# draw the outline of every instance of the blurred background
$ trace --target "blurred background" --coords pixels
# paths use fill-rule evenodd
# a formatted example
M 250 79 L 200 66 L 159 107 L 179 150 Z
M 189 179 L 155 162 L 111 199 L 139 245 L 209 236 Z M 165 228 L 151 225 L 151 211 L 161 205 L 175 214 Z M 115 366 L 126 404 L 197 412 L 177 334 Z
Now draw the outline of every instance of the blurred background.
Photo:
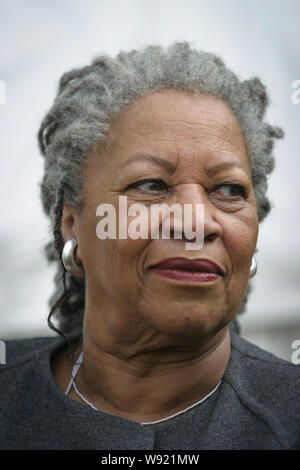
M 42 178 L 43 160 L 39 153 L 36 136 L 41 120 L 52 103 L 60 76 L 72 67 L 87 65 L 95 55 L 106 53 L 115 55 L 122 49 L 128 50 L 152 43 L 167 45 L 176 40 L 189 40 L 193 46 L 220 55 L 229 67 L 243 80 L 258 75 L 267 87 L 272 102 L 266 118 L 273 124 L 284 128 L 287 137 L 275 147 L 276 169 L 269 181 L 269 194 L 273 203 L 273 211 L 260 227 L 257 258 L 258 270 L 246 312 L 240 318 L 242 336 L 284 359 L 291 360 L 292 342 L 300 338 L 300 251 L 299 242 L 300 222 L 299 203 L 300 147 L 300 104 L 292 104 L 292 82 L 300 79 L 299 32 L 300 22 L 300 0 L 50 0 L 0 0 L 0 42 L 1 46 L 0 79 L 5 85 L 6 99 L 4 104 L 0 104 L 0 189 L 1 193 L 0 268 L 0 339 L 53 335 L 47 325 L 48 301 L 53 289 L 53 267 L 48 266 L 42 249 L 50 236 L 50 228 L 41 208 L 39 196 L 39 184 Z

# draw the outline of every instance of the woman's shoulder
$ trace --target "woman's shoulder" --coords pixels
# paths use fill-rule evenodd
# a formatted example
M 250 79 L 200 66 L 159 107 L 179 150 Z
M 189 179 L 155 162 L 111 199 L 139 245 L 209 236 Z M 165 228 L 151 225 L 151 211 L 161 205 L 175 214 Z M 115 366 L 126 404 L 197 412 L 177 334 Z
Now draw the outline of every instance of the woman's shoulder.
M 238 380 L 240 385 L 253 384 L 258 389 L 260 385 L 265 390 L 270 389 L 274 396 L 282 392 L 285 394 L 291 393 L 292 394 L 298 393 L 300 385 L 300 366 L 286 360 L 282 359 L 252 343 L 236 334 L 231 334 L 231 355 L 228 370 L 228 376 L 231 380 L 236 382 Z
M 3 359 L 0 368 L 0 377 L 6 372 L 15 370 L 19 368 L 24 368 L 25 365 L 44 355 L 49 356 L 53 350 L 60 346 L 63 341 L 60 337 L 53 336 L 38 337 L 15 339 L 1 340 L 3 355 Z
M 300 381 L 300 366 L 280 358 L 271 353 L 266 351 L 237 335 L 231 334 L 231 356 L 222 381 L 227 385 L 227 390 L 230 396 L 238 400 L 242 408 L 246 410 L 258 419 L 262 425 L 267 425 L 280 442 L 283 448 L 297 448 L 300 444 L 299 440 L 300 424 L 300 403 L 299 399 Z
M 43 386 L 51 377 L 50 359 L 52 354 L 62 346 L 65 342 L 61 337 L 34 337 L 23 339 L 11 339 L 3 341 L 5 352 L 5 363 L 0 365 L 0 388 L 1 392 L 0 409 L 0 422 L 3 417 L 3 411 L 6 415 L 6 409 L 12 409 L 12 402 L 22 397 L 25 401 L 26 396 L 29 402 L 40 393 Z
M 300 375 L 300 367 L 284 359 L 280 358 L 274 354 L 265 350 L 251 342 L 245 339 L 241 336 L 235 333 L 231 333 L 231 347 L 234 355 L 239 356 L 239 361 L 242 360 L 244 364 L 246 362 L 250 366 L 254 366 L 256 370 L 258 367 L 261 369 L 275 370 L 276 369 L 281 373 L 291 375 L 295 374 L 296 376 Z

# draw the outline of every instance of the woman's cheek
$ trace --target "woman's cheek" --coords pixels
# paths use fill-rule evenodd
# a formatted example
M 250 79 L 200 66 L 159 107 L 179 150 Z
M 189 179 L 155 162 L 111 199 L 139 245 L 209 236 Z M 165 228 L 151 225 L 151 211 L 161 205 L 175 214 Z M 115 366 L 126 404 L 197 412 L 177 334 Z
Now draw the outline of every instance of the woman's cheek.
M 232 262 L 236 260 L 239 265 L 246 265 L 250 263 L 256 247 L 258 232 L 258 220 L 255 211 L 250 211 L 244 213 L 227 214 L 222 223 L 222 237 L 228 253 Z

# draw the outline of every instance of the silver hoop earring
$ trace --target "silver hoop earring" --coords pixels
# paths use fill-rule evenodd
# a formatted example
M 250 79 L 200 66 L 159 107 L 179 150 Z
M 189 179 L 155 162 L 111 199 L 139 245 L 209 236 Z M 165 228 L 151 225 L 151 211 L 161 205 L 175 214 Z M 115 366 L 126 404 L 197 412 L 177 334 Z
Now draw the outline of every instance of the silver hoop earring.
M 62 253 L 62 260 L 65 270 L 73 275 L 77 277 L 83 277 L 83 272 L 82 268 L 76 261 L 75 254 L 76 256 L 76 250 L 78 245 L 76 240 L 73 238 L 71 238 L 66 241 Z
M 257 263 L 255 257 L 253 256 L 252 258 L 250 272 L 250 278 L 252 278 L 256 275 L 257 271 Z

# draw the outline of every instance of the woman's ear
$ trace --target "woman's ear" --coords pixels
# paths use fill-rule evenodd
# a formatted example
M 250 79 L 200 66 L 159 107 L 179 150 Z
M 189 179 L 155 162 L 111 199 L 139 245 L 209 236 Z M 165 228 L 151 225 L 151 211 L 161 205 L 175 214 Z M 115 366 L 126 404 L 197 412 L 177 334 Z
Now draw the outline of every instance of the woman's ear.
M 61 231 L 63 238 L 65 244 L 67 240 L 72 238 L 76 240 L 77 244 L 76 249 L 76 263 L 81 264 L 80 247 L 79 240 L 79 236 L 77 228 L 77 212 L 75 208 L 71 206 L 64 202 L 62 213 L 61 226 Z M 74 255 L 75 257 L 75 252 Z
M 65 203 L 64 203 L 62 212 L 61 227 L 61 232 L 65 243 L 68 239 L 73 238 L 77 240 L 76 233 L 76 226 L 75 222 L 76 216 L 75 209 L 67 204 Z

